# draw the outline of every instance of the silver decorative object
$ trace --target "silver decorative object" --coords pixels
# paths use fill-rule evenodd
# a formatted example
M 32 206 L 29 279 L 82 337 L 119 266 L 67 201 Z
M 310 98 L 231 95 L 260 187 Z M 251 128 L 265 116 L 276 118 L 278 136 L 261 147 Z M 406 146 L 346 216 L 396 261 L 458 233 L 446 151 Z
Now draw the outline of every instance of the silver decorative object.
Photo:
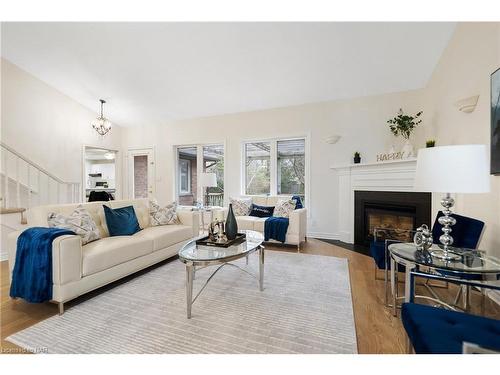
M 417 228 L 416 232 L 414 236 L 414 243 L 416 246 L 418 250 L 422 250 L 427 251 L 433 244 L 433 240 L 432 233 L 429 229 L 427 225 L 423 224 L 423 225 L 418 228 Z
M 218 243 L 222 243 L 227 242 L 227 238 L 225 234 L 225 225 L 224 221 L 218 220 L 216 220 L 209 224 L 208 232 L 210 241 L 212 241 Z
M 445 197 L 441 199 L 441 204 L 444 208 L 443 212 L 443 216 L 438 219 L 438 223 L 442 225 L 443 236 L 442 234 L 439 239 L 443 246 L 443 250 L 435 250 L 431 252 L 432 256 L 445 260 L 456 260 L 461 258 L 459 255 L 454 253 L 449 249 L 453 243 L 453 238 L 450 234 L 452 231 L 451 226 L 456 225 L 456 219 L 450 216 L 452 212 L 451 209 L 455 202 L 448 192 Z

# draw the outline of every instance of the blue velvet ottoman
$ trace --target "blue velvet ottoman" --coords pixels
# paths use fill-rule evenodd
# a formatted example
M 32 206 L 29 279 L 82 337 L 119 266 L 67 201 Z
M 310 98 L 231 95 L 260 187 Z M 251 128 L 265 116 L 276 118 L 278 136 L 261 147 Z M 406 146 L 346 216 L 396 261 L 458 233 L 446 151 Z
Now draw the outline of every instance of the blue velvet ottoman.
M 491 319 L 479 316 L 422 305 L 410 303 L 406 303 L 402 305 L 401 319 L 416 354 L 461 354 L 463 342 L 468 342 L 476 344 L 482 347 L 499 351 L 500 349 L 500 320 Z

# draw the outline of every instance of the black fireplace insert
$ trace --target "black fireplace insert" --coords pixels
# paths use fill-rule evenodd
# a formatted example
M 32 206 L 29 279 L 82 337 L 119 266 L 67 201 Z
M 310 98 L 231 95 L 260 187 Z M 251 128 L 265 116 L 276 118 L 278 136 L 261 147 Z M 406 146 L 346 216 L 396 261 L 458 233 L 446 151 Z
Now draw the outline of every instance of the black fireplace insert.
M 359 245 L 368 246 L 373 237 L 374 228 L 386 228 L 378 233 L 381 237 L 387 236 L 389 238 L 396 239 L 407 242 L 412 240 L 412 235 L 407 233 L 407 229 L 413 230 L 423 224 L 431 225 L 431 193 L 413 192 L 362 191 L 355 191 L 354 214 L 354 244 Z

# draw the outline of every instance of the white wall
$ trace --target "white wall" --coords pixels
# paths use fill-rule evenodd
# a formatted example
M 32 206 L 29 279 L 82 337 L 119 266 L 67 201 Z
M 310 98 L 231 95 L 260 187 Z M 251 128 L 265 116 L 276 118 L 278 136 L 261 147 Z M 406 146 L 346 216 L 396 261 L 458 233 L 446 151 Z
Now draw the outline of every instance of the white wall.
M 500 67 L 500 23 L 460 23 L 443 54 L 424 92 L 425 106 L 425 136 L 436 139 L 438 145 L 459 144 L 490 144 L 490 74 Z M 500 256 L 500 176 L 491 176 L 491 193 L 485 194 L 457 195 L 455 212 L 481 219 L 486 222 L 486 227 L 480 247 L 493 255 Z M 475 95 L 480 95 L 475 111 L 469 114 L 460 112 L 454 105 L 456 101 Z M 439 195 L 434 195 L 433 210 L 436 211 L 440 208 Z
M 83 145 L 87 145 L 119 150 L 121 146 L 122 128 L 114 123 L 110 134 L 102 139 L 92 128 L 90 123 L 98 114 L 86 108 L 60 92 L 6 60 L 1 58 L 1 140 L 6 144 L 64 181 L 82 182 Z M 117 179 L 119 185 L 121 180 L 121 165 L 117 165 L 118 174 Z M 96 97 L 96 110 L 99 104 Z
M 420 111 L 421 92 L 417 91 L 290 107 L 268 110 L 219 116 L 168 123 L 163 126 L 149 126 L 126 129 L 123 148 L 154 147 L 156 152 L 157 198 L 162 204 L 174 199 L 175 193 L 173 179 L 175 171 L 174 166 L 174 146 L 185 144 L 225 142 L 226 188 L 227 196 L 236 196 L 240 195 L 242 141 L 280 137 L 308 136 L 310 141 L 310 204 L 309 235 L 314 236 L 335 238 L 337 234 L 336 204 L 337 200 L 337 190 L 336 175 L 329 167 L 334 164 L 346 164 L 351 163 L 353 151 L 360 151 L 364 161 L 375 161 L 377 153 L 387 151 L 392 143 L 396 141 L 389 131 L 386 121 L 395 114 L 400 107 L 410 112 Z M 332 134 L 340 134 L 343 138 L 335 145 L 326 144 L 323 139 Z

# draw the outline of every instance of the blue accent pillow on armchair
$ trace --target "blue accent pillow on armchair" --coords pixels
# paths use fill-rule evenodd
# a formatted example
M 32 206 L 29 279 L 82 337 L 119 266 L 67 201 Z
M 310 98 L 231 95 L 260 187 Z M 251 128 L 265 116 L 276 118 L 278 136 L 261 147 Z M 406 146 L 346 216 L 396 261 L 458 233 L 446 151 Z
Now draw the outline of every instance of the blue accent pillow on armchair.
M 276 207 L 272 206 L 261 206 L 253 204 L 251 206 L 251 211 L 249 215 L 249 216 L 260 217 L 260 218 L 269 217 L 273 216 L 274 208 Z
M 133 206 L 129 206 L 115 209 L 110 208 L 105 205 L 103 205 L 108 231 L 110 236 L 121 236 L 132 235 L 137 232 L 141 230 L 137 218 L 135 211 Z

